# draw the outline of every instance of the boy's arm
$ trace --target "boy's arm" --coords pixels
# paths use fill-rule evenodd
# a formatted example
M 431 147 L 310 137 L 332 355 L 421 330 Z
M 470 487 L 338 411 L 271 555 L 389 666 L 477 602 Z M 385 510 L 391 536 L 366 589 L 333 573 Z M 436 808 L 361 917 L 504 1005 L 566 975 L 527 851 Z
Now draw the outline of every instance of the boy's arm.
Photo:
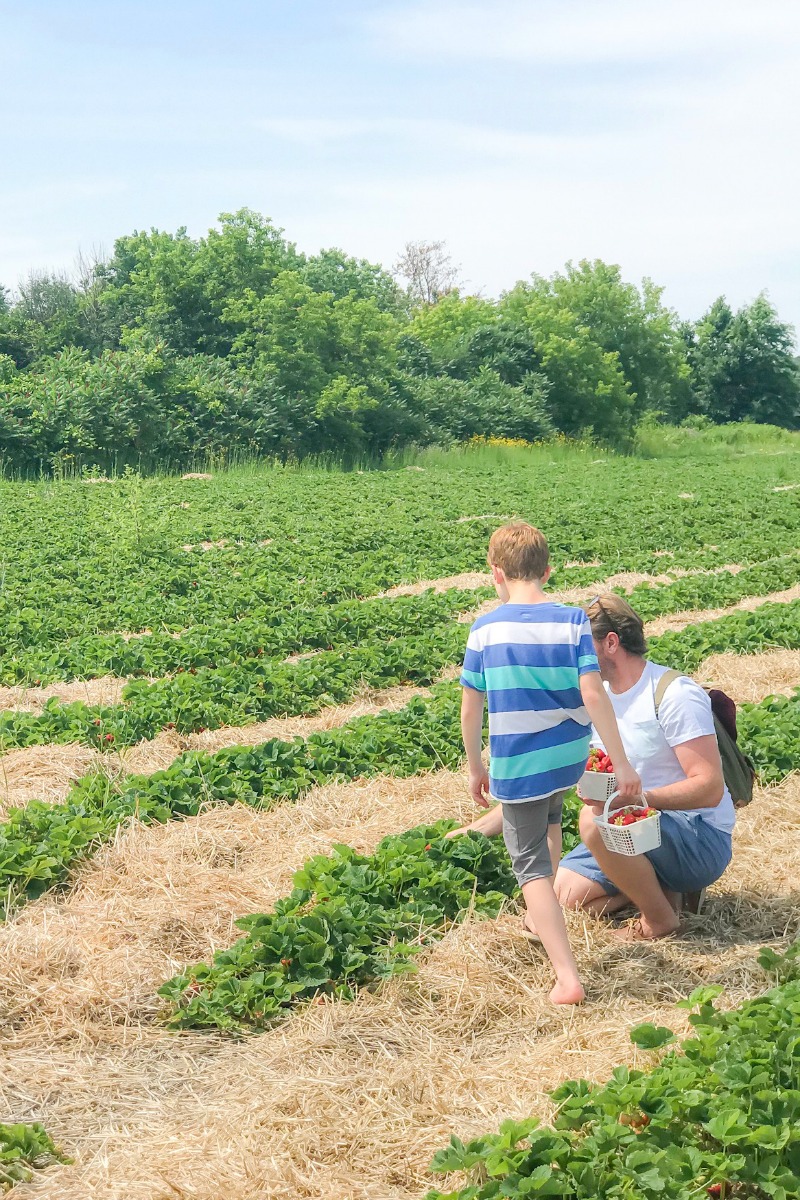
M 590 671 L 580 676 L 580 687 L 582 698 L 593 724 L 605 747 L 613 763 L 619 795 L 623 799 L 629 800 L 639 796 L 642 790 L 641 780 L 628 761 L 621 739 L 614 710 L 602 684 L 600 672 Z
M 469 773 L 469 790 L 476 803 L 483 807 L 489 807 L 490 802 L 488 773 L 482 762 L 484 692 L 466 686 L 462 687 L 461 726 Z

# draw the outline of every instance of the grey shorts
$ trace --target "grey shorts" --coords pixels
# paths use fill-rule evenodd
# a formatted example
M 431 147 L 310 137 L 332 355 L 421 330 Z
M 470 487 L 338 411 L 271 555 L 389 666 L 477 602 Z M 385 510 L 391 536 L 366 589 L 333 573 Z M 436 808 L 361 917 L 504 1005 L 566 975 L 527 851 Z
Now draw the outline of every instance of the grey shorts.
M 548 825 L 561 825 L 565 789 L 542 799 L 502 804 L 504 841 L 511 860 L 512 869 L 520 887 L 533 880 L 553 876 L 553 871 L 547 839 Z

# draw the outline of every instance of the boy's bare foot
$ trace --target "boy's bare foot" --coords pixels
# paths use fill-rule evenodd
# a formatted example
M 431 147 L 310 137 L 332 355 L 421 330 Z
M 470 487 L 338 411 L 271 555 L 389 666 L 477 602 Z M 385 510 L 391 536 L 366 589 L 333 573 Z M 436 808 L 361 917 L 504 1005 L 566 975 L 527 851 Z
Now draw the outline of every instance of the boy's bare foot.
M 558 1005 L 573 1005 L 585 1002 L 585 992 L 579 981 L 569 982 L 563 982 L 557 981 L 554 987 L 549 994 L 549 998 L 552 1003 Z
M 530 942 L 541 945 L 541 938 L 530 919 L 529 915 L 524 914 L 522 920 L 522 935 Z
M 653 925 L 642 916 L 621 929 L 613 931 L 612 936 L 618 940 L 628 943 L 632 942 L 657 940 L 673 936 L 678 930 L 681 925 L 676 913 L 674 921 L 664 925 Z

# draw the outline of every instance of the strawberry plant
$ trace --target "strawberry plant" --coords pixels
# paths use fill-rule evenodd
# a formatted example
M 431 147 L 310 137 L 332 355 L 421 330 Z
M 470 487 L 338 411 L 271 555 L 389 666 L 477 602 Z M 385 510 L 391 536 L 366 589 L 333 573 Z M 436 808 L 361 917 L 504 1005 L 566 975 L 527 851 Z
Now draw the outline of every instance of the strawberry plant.
M 42 1124 L 0 1124 L 0 1191 L 8 1191 L 19 1183 L 29 1182 L 33 1177 L 33 1173 L 58 1163 L 67 1163 L 71 1161 L 62 1154 L 50 1139 Z
M 727 1013 L 713 1007 L 721 988 L 701 987 L 682 1005 L 690 1009 L 693 1034 L 680 1049 L 669 1049 L 648 1071 L 617 1067 L 608 1082 L 598 1086 L 583 1080 L 567 1082 L 551 1094 L 559 1109 L 549 1128 L 535 1119 L 503 1122 L 498 1132 L 464 1143 L 456 1137 L 432 1161 L 433 1172 L 467 1174 L 473 1181 L 452 1191 L 429 1191 L 427 1200 L 496 1200 L 549 1195 L 578 1200 L 618 1197 L 633 1200 L 700 1200 L 704 1195 L 786 1200 L 800 1193 L 800 1079 L 797 1049 L 800 1011 L 797 944 L 784 957 L 768 952 L 764 965 L 779 968 L 782 981 L 770 991 Z M 632 1040 L 645 1051 L 657 1051 L 675 1041 L 669 1030 L 645 1024 L 632 1031 Z
M 276 904 L 272 913 L 251 915 L 236 922 L 246 935 L 227 950 L 217 952 L 211 964 L 195 964 L 160 988 L 160 994 L 170 1002 L 167 1019 L 172 1028 L 211 1028 L 239 1032 L 264 1029 L 298 1003 L 323 993 L 350 1000 L 357 989 L 413 968 L 413 958 L 427 944 L 467 912 L 494 917 L 517 887 L 501 840 L 470 834 L 451 840 L 442 836 L 455 823 L 442 822 L 383 839 L 372 856 L 361 856 L 347 846 L 334 845 L 331 856 L 316 856 L 294 875 L 294 892 Z

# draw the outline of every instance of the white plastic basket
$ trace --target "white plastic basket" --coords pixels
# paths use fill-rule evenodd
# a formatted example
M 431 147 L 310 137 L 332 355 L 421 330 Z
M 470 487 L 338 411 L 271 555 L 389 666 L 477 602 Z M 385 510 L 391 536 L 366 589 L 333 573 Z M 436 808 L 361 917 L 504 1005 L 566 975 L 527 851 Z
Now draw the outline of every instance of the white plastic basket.
M 661 835 L 660 812 L 656 811 L 655 815 L 627 826 L 611 825 L 608 820 L 610 804 L 617 794 L 613 792 L 606 800 L 602 816 L 593 818 L 598 827 L 604 844 L 609 851 L 630 857 L 640 855 L 652 850 L 661 845 Z M 642 809 L 646 809 L 647 805 L 642 805 Z
M 595 803 L 605 803 L 610 796 L 616 793 L 616 774 L 585 770 L 577 786 L 578 795 L 583 799 L 589 800 Z

